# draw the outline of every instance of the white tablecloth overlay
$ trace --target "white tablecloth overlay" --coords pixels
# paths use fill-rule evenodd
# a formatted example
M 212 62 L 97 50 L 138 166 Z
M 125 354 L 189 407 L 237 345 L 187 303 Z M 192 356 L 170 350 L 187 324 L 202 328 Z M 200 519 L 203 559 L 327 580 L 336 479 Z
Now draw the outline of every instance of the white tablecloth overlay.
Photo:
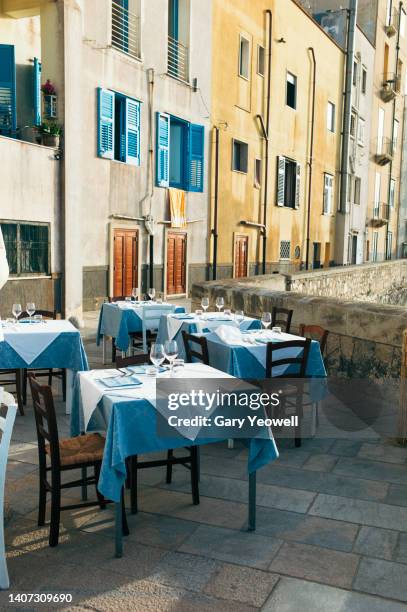
M 167 316 L 167 324 L 168 336 L 170 340 L 175 338 L 184 323 L 192 324 L 196 324 L 197 333 L 202 333 L 204 329 L 215 330 L 221 325 L 228 326 L 236 326 L 236 322 L 233 316 L 228 318 L 226 315 L 217 315 L 217 313 L 207 313 L 207 315 L 200 316 L 194 315 L 191 317 L 182 319 L 180 313 L 179 317 L 177 314 Z M 254 319 L 245 316 L 244 321 L 253 321 Z

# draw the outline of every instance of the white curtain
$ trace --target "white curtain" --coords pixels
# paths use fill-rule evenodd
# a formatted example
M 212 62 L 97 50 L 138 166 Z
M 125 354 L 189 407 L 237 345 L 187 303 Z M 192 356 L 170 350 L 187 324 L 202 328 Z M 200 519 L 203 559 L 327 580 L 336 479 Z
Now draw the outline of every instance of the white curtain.
M 1 229 L 0 227 L 0 289 L 3 287 L 8 279 L 9 273 L 9 269 L 4 241 Z

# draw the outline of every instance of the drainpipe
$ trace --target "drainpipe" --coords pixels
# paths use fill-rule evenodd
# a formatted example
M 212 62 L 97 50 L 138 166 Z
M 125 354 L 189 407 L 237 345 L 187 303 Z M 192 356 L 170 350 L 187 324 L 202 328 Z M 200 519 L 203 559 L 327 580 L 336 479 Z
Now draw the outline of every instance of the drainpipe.
M 308 192 L 307 215 L 306 245 L 306 270 L 310 269 L 309 268 L 310 233 L 311 213 L 312 185 L 313 159 L 314 141 L 315 113 L 316 85 L 316 74 L 317 68 L 314 47 L 308 47 L 311 55 L 313 66 L 312 95 L 311 125 L 309 160 L 309 171 Z
M 263 131 L 265 131 L 265 172 L 263 199 L 263 236 L 262 247 L 262 274 L 266 273 L 267 238 L 267 217 L 268 195 L 269 154 L 270 115 L 271 87 L 271 69 L 272 47 L 272 13 L 269 9 L 265 11 L 268 18 L 268 39 L 267 43 L 268 47 L 268 54 L 267 87 L 266 110 L 266 122 L 265 129 L 263 124 Z
M 339 212 L 346 214 L 347 208 L 348 182 L 349 147 L 350 137 L 351 105 L 352 107 L 352 83 L 356 25 L 358 4 L 358 0 L 350 0 L 349 10 L 347 10 L 348 16 L 348 24 L 346 62 L 345 86 L 344 99 L 343 119 L 342 140 L 341 171 Z
M 219 182 L 219 127 L 214 127 L 213 129 L 215 133 L 215 175 L 214 198 L 214 223 L 212 231 L 213 239 L 213 253 L 212 276 L 213 280 L 217 280 L 217 258 L 218 236 L 218 204 Z

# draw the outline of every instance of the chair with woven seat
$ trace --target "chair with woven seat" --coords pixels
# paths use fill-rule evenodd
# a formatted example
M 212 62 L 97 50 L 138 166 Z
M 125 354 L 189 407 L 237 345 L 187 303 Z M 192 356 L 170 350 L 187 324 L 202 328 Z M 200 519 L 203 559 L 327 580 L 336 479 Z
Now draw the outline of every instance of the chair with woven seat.
M 209 356 L 207 340 L 204 336 L 199 336 L 187 333 L 185 330 L 182 330 L 182 334 L 185 350 L 187 360 L 189 363 L 196 362 L 200 362 L 206 365 L 209 365 Z M 200 347 L 200 352 L 193 347 Z
M 24 416 L 23 384 L 22 379 L 23 375 L 22 370 L 16 369 L 0 369 L 0 386 L 7 387 L 13 387 L 17 398 L 17 403 L 20 415 Z
M 51 496 L 51 514 L 49 540 L 49 545 L 53 547 L 58 545 L 59 536 L 60 514 L 61 510 L 70 510 L 99 505 L 101 509 L 105 508 L 107 502 L 97 489 L 104 449 L 104 438 L 98 434 L 87 434 L 73 438 L 59 439 L 55 408 L 51 386 L 39 384 L 33 372 L 28 374 L 32 394 L 37 433 L 39 460 L 39 499 L 38 522 L 39 527 L 45 525 L 46 505 L 46 497 L 49 492 Z M 93 484 L 96 488 L 97 500 L 61 506 L 61 491 L 68 488 L 85 487 Z M 77 480 L 61 483 L 62 472 L 78 469 L 82 469 L 83 477 Z M 128 529 L 123 502 L 123 534 L 128 535 Z M 92 467 L 95 475 L 87 476 L 85 470 Z M 51 476 L 50 482 L 48 478 L 49 472 Z
M 287 309 L 274 306 L 272 309 L 272 327 L 277 326 L 281 327 L 285 333 L 289 333 L 290 331 L 293 313 L 294 311 L 291 309 Z
M 38 368 L 40 369 L 29 370 L 35 373 L 36 378 L 47 377 L 49 386 L 52 386 L 53 378 L 56 377 L 61 379 L 62 385 L 63 400 L 66 401 L 66 369 L 61 369 L 57 370 L 49 368 Z M 24 369 L 23 371 L 22 392 L 23 402 L 26 406 L 27 400 L 28 369 Z M 52 311 L 37 309 L 35 313 L 42 316 L 43 319 L 56 320 L 57 316 L 56 310 Z M 20 317 L 21 319 L 30 317 L 27 312 L 23 312 Z

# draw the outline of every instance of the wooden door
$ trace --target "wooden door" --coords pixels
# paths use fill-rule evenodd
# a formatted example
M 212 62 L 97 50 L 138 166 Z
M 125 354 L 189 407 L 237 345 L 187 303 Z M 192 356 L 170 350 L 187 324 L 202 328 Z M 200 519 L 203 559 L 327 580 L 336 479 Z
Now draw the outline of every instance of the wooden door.
M 114 260 L 113 283 L 113 296 L 130 296 L 133 287 L 138 287 L 138 230 L 114 229 Z
M 187 233 L 169 232 L 167 236 L 167 294 L 170 295 L 182 294 L 186 293 L 186 265 L 187 243 Z
M 235 244 L 234 251 L 235 255 L 234 264 L 234 278 L 240 278 L 248 276 L 248 236 L 241 235 L 237 235 L 235 238 Z

